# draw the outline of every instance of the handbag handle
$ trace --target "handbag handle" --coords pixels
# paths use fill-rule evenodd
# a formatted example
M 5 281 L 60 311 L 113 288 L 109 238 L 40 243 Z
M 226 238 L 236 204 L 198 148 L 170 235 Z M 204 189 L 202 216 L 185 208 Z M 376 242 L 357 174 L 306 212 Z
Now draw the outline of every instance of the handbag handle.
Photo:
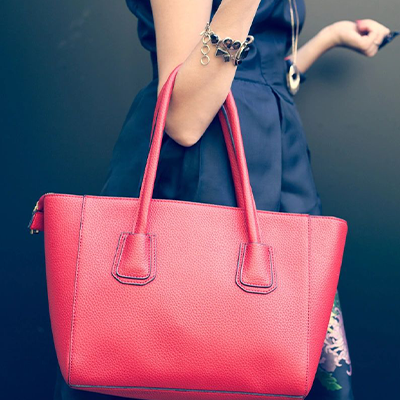
M 260 243 L 260 232 L 255 203 L 250 183 L 237 110 L 233 95 L 230 90 L 223 106 L 226 113 L 226 117 L 222 108 L 218 111 L 231 164 L 231 168 L 238 202 L 244 209 L 249 242 L 256 243 Z M 147 225 L 150 203 L 152 198 L 157 169 L 166 119 L 173 88 L 177 74 L 182 64 L 182 62 L 173 70 L 164 85 L 158 97 L 153 120 L 154 134 L 151 135 L 151 141 L 139 197 L 139 210 L 135 225 L 132 231 L 137 234 L 146 234 L 147 230 Z M 232 140 L 234 148 L 232 150 Z
M 236 105 L 231 90 L 218 113 L 227 147 L 238 202 L 243 209 L 248 239 L 240 244 L 236 268 L 236 284 L 245 291 L 250 293 L 267 294 L 275 290 L 277 286 L 276 272 L 272 247 L 262 243 L 256 206 L 251 188 Z M 182 64 L 179 64 L 171 73 L 164 85 L 158 97 L 153 118 L 153 124 L 149 151 L 140 191 L 137 217 L 131 232 L 122 232 L 117 246 L 115 262 L 113 266 L 113 275 L 120 283 L 135 285 L 146 285 L 155 279 L 156 273 L 155 262 L 156 252 L 155 235 L 147 232 L 149 212 L 157 170 L 167 114 L 176 76 Z
M 237 162 L 237 158 L 232 139 L 226 119 L 227 119 L 226 112 L 224 106 L 220 108 L 224 114 L 223 116 L 221 112 L 219 115 L 223 133 L 226 145 L 233 178 L 237 204 L 239 208 L 244 208 L 243 193 L 239 175 L 239 172 Z M 159 107 L 161 102 L 157 101 L 153 118 L 149 147 L 150 149 L 154 133 L 154 127 Z M 164 84 L 158 96 L 160 97 L 164 92 L 166 87 Z

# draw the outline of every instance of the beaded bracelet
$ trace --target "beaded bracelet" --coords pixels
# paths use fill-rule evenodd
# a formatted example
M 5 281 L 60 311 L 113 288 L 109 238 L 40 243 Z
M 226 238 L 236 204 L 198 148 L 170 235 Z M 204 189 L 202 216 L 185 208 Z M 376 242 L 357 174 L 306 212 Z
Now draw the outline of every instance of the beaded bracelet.
M 247 56 L 250 49 L 248 45 L 254 41 L 254 37 L 249 34 L 243 42 L 227 37 L 224 39 L 220 39 L 219 36 L 212 31 L 209 22 L 207 22 L 204 30 L 199 34 L 203 36 L 202 41 L 203 45 L 201 49 L 202 56 L 200 61 L 202 65 L 206 65 L 209 63 L 210 59 L 208 55 L 210 48 L 208 44 L 211 40 L 211 44 L 217 47 L 215 55 L 223 58 L 225 62 L 232 61 L 235 66 L 239 65 Z M 232 50 L 237 50 L 233 55 L 231 52 Z

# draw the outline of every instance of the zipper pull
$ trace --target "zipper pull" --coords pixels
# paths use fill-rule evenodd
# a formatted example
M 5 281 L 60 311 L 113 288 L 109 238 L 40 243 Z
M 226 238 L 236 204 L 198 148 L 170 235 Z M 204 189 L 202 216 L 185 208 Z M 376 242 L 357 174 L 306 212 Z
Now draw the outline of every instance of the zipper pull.
M 32 216 L 30 222 L 28 225 L 28 229 L 30 227 L 33 220 L 34 216 L 38 210 L 38 205 L 39 201 L 37 201 L 34 208 L 33 207 Z M 30 229 L 30 234 L 39 234 L 40 231 L 37 229 Z

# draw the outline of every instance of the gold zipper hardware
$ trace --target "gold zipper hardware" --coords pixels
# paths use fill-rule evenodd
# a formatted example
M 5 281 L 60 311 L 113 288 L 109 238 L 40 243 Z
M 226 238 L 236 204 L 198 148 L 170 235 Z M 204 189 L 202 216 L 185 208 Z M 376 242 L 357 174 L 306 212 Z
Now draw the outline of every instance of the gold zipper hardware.
M 32 222 L 34 214 L 38 211 L 40 198 L 36 203 L 34 209 L 33 207 L 31 222 Z M 30 234 L 39 234 L 40 232 L 39 230 L 35 229 L 30 229 Z M 46 192 L 42 197 L 49 194 L 54 194 L 54 192 Z
M 38 205 L 39 201 L 37 201 L 34 208 L 33 207 L 32 216 L 36 213 L 38 209 Z M 34 229 L 30 229 L 30 234 L 38 234 L 39 232 L 39 230 Z
M 35 213 L 38 209 L 38 205 L 39 201 L 37 201 L 34 208 L 33 209 L 32 213 Z

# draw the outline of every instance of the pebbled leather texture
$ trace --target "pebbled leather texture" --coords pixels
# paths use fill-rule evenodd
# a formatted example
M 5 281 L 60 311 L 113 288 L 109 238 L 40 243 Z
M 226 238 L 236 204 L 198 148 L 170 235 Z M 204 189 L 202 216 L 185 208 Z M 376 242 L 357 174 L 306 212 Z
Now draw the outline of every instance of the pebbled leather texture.
M 233 399 L 303 399 L 309 392 L 316 372 L 339 277 L 347 231 L 347 221 L 333 217 L 256 210 L 249 180 L 237 112 L 231 92 L 219 113 L 231 164 L 239 207 L 152 198 L 155 177 L 167 110 L 178 66 L 171 74 L 157 100 L 150 150 L 139 199 L 84 195 L 46 194 L 41 197 L 29 228 L 44 230 L 46 269 L 51 323 L 57 356 L 64 379 L 70 386 L 78 389 L 131 398 L 152 400 Z

